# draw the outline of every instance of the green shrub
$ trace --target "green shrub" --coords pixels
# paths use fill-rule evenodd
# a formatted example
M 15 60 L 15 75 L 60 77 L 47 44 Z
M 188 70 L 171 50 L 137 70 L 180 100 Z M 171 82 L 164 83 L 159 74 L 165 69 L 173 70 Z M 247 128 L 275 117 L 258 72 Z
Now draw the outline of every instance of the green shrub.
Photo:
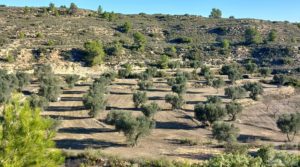
M 260 34 L 256 28 L 249 27 L 251 28 L 246 29 L 245 34 L 245 43 L 248 44 L 258 44 L 262 42 L 262 39 Z
M 170 61 L 168 56 L 166 55 L 161 55 L 159 60 L 158 60 L 157 64 L 160 69 L 167 69 L 169 66 L 169 61 Z
M 123 48 L 122 44 L 118 41 L 113 41 L 115 42 L 110 43 L 108 47 L 106 47 L 105 51 L 107 55 L 116 56 L 120 56 L 122 52 Z
M 132 73 L 133 70 L 132 67 L 133 69 L 132 65 L 127 63 L 128 64 L 124 64 L 124 68 L 119 70 L 118 73 L 119 78 L 128 78 Z
M 85 53 L 86 54 L 84 59 L 89 66 L 100 65 L 103 63 L 105 55 L 104 50 L 102 44 L 98 41 L 91 41 L 84 43 Z
M 273 29 L 269 32 L 268 37 L 268 41 L 272 42 L 276 41 L 277 37 L 277 31 Z
M 141 33 L 139 32 L 137 32 L 133 34 L 134 40 L 134 48 L 138 50 L 139 51 L 144 51 L 147 40 L 145 36 Z
M 125 22 L 124 24 L 118 27 L 118 29 L 120 32 L 127 33 L 132 29 L 132 26 L 129 22 Z

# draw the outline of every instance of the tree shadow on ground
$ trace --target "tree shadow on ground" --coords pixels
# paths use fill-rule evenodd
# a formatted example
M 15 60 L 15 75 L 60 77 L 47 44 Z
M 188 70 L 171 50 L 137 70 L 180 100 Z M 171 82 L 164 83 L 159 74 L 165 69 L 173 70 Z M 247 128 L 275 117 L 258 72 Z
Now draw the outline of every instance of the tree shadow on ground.
M 184 158 L 191 159 L 203 160 L 207 160 L 213 157 L 215 155 L 211 154 L 207 154 L 191 153 L 184 154 L 178 153 L 170 153 L 168 154 L 163 154 L 166 156 L 172 156 Z
M 186 101 L 186 104 L 193 105 L 199 104 L 200 103 L 204 101 Z
M 45 111 L 55 111 L 60 112 L 75 111 L 80 111 L 88 109 L 84 106 L 50 106 L 46 108 Z
M 237 138 L 239 142 L 245 143 L 257 141 L 258 140 L 263 141 L 278 142 L 283 142 L 283 141 L 271 139 L 271 138 L 263 136 L 253 135 L 240 134 L 238 138 Z
M 138 108 L 132 108 L 118 107 L 112 106 L 108 106 L 107 105 L 106 110 L 127 110 L 136 111 L 140 111 L 140 109 Z
M 152 89 L 147 89 L 147 91 L 152 92 L 171 92 L 171 90 L 160 89 L 150 88 Z
M 87 92 L 85 91 L 71 91 L 67 90 L 69 91 L 63 91 L 62 94 L 83 94 Z
M 148 97 L 148 100 L 165 100 L 165 97 L 155 96 L 151 96 L 153 97 Z
M 81 134 L 91 134 L 98 133 L 111 132 L 115 132 L 115 130 L 114 129 L 102 128 L 89 128 L 75 127 L 71 127 L 69 128 L 62 128 L 57 131 L 60 133 L 66 133 Z
M 92 118 L 87 116 L 81 117 L 69 116 L 59 115 L 49 115 L 50 118 L 60 120 L 80 120 L 85 119 L 89 119 Z
M 110 94 L 115 95 L 132 95 L 134 93 L 128 92 L 110 92 Z
M 186 94 L 203 94 L 205 92 L 201 92 L 191 91 L 186 91 Z
M 134 86 L 137 84 L 133 83 L 129 83 L 120 82 L 116 83 L 113 83 L 113 85 L 124 86 Z
M 79 84 L 75 84 L 76 87 L 80 87 L 91 86 L 93 84 L 89 83 L 81 83 Z
M 81 97 L 61 97 L 61 101 L 81 101 L 84 99 Z
M 190 130 L 195 129 L 195 127 L 187 124 L 186 123 L 174 122 L 163 122 L 157 121 L 156 124 L 156 129 L 179 129 Z
M 122 144 L 106 141 L 102 140 L 88 139 L 83 139 L 79 140 L 73 139 L 62 139 L 60 140 L 55 140 L 56 144 L 56 147 L 62 149 L 77 149 L 94 148 L 100 148 L 117 147 L 125 147 L 126 145 L 127 144 Z
M 273 131 L 276 130 L 271 128 L 259 126 L 251 123 L 242 123 L 245 125 L 252 126 L 257 128 L 261 128 L 267 130 Z

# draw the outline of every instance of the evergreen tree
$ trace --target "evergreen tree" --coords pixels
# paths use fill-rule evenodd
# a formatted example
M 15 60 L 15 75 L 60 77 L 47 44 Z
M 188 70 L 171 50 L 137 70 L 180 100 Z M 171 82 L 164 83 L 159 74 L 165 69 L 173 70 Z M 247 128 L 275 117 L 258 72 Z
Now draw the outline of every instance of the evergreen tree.
M 54 167 L 58 166 L 64 162 L 64 158 L 59 150 L 53 149 L 55 147 L 55 143 L 52 140 L 55 134 L 54 129 L 54 123 L 51 119 L 42 117 L 40 114 L 40 110 L 36 108 L 31 108 L 28 101 L 21 103 L 20 97 L 14 97 L 11 103 L 5 105 L 3 113 L 3 119 L 0 123 L 1 128 L 0 133 L 0 166 L 7 167 L 5 166 L 18 167 L 32 166 L 47 167 Z

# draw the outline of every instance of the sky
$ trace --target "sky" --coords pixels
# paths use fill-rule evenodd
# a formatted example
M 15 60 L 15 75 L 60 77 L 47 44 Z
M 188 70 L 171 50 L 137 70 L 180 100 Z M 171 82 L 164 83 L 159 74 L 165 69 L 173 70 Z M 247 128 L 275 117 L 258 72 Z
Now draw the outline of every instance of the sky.
M 212 8 L 220 8 L 224 17 L 234 16 L 236 18 L 252 18 L 276 21 L 281 21 L 300 22 L 300 0 L 49 0 L 0 0 L 0 4 L 4 4 L 8 6 L 48 6 L 51 1 L 57 6 L 64 5 L 68 6 L 72 1 L 81 8 L 96 10 L 100 4 L 105 11 L 113 11 L 117 13 L 132 14 L 142 13 L 153 14 L 161 13 L 164 14 L 190 14 L 195 15 L 208 16 Z

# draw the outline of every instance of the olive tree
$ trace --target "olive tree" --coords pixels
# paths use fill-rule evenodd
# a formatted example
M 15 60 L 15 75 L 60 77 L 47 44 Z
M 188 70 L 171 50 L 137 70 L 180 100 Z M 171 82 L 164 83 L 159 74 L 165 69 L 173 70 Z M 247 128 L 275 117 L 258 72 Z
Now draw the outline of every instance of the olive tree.
M 80 77 L 79 75 L 69 75 L 65 76 L 65 81 L 67 84 L 69 88 L 73 88 L 74 87 L 76 82 L 78 82 L 78 81 Z
M 121 112 L 118 112 L 120 113 L 114 115 L 114 116 L 116 119 L 110 122 L 114 122 L 115 127 L 117 131 L 122 132 L 123 132 L 127 139 L 129 145 L 132 146 L 136 146 L 138 142 L 138 141 L 141 137 L 146 136 L 150 134 L 152 129 L 155 127 L 155 122 L 152 120 L 151 120 L 144 116 L 134 117 L 130 114 L 121 114 Z
M 181 109 L 181 107 L 182 107 L 184 103 L 184 99 L 180 96 L 171 94 L 167 94 L 165 97 L 165 99 L 166 103 L 170 103 L 172 106 L 173 111 L 175 109 Z
M 217 92 L 219 92 L 219 88 L 223 87 L 225 84 L 224 80 L 220 77 L 217 78 L 212 81 L 212 85 L 216 90 L 217 88 Z
M 143 92 L 139 91 L 133 94 L 133 101 L 136 108 L 139 108 L 142 104 L 146 103 L 147 99 L 148 100 L 146 92 Z
M 28 85 L 30 80 L 30 75 L 26 73 L 22 72 L 19 72 L 19 70 L 16 74 L 16 76 L 18 80 L 18 88 L 20 92 L 23 88 L 23 87 Z
M 151 88 L 152 86 L 153 88 L 153 82 L 150 80 L 141 80 L 138 82 L 138 86 L 140 90 L 147 90 Z
M 196 119 L 200 121 L 205 125 L 211 126 L 209 125 L 213 124 L 216 121 L 218 121 L 222 119 L 225 115 L 226 114 L 224 109 L 223 109 L 219 103 L 207 103 L 205 104 L 199 104 L 195 105 L 194 110 L 194 114 Z
M 218 96 L 208 96 L 207 99 L 206 103 L 220 103 L 218 104 L 222 103 L 222 99 Z
M 227 113 L 230 117 L 231 121 L 235 121 L 238 114 L 242 112 L 243 108 L 242 105 L 236 102 L 231 102 L 227 104 L 226 105 L 226 109 Z
M 284 133 L 286 133 L 288 141 L 293 141 L 295 136 L 300 130 L 300 113 L 295 113 L 291 114 L 284 114 L 280 116 L 276 122 L 278 128 Z
M 229 64 L 231 65 L 226 65 L 221 68 L 221 74 L 226 75 L 228 75 L 229 80 L 233 83 L 235 83 L 235 81 L 242 78 L 241 69 L 237 64 Z
M 174 78 L 169 78 L 167 81 L 168 85 L 172 86 L 171 87 L 171 90 L 176 93 L 179 95 L 177 96 L 181 96 L 186 92 L 187 86 L 186 88 L 187 78 L 184 74 L 179 74 Z
M 41 78 L 40 88 L 39 91 L 39 95 L 44 97 L 49 101 L 53 102 L 58 101 L 58 98 L 61 93 L 60 83 L 60 79 L 56 76 L 53 74 L 49 74 L 51 75 L 47 75 Z
M 45 97 L 39 96 L 35 94 L 34 94 L 32 95 L 28 98 L 28 101 L 31 108 L 40 108 L 42 110 L 49 105 L 49 103 L 47 99 Z
M 142 112 L 147 118 L 152 119 L 153 119 L 154 116 L 158 111 L 160 109 L 157 103 L 153 102 L 149 104 L 143 104 L 141 108 L 142 110 Z
M 213 124 L 212 129 L 212 133 L 213 137 L 219 141 L 220 142 L 226 142 L 231 143 L 236 141 L 238 136 L 239 136 L 239 129 L 232 124 L 221 122 L 217 122 Z
M 255 73 L 256 72 L 258 67 L 257 64 L 249 62 L 245 64 L 245 69 L 251 74 Z
M 243 87 L 239 86 L 235 86 L 237 87 L 229 87 L 225 88 L 225 95 L 231 99 L 234 100 L 239 99 L 245 97 L 246 93 L 246 91 Z
M 262 77 L 263 76 L 265 78 L 269 76 L 271 74 L 272 70 L 269 68 L 261 68 L 259 71 Z
M 106 83 L 102 82 L 94 82 L 87 93 L 87 94 L 84 95 L 83 100 L 84 106 L 89 109 L 90 109 L 90 112 L 88 114 L 92 117 L 97 117 L 100 112 L 106 108 L 107 101 L 106 98 Z
M 258 95 L 259 95 L 263 94 L 264 90 L 263 92 L 263 88 L 262 84 L 258 83 L 251 83 L 250 82 L 246 83 L 243 87 L 248 91 L 250 91 L 250 95 L 249 93 L 250 98 L 252 98 L 254 100 L 258 100 Z
M 218 19 L 222 17 L 222 11 L 219 9 L 213 8 L 210 15 L 209 14 L 209 18 L 213 18 Z

